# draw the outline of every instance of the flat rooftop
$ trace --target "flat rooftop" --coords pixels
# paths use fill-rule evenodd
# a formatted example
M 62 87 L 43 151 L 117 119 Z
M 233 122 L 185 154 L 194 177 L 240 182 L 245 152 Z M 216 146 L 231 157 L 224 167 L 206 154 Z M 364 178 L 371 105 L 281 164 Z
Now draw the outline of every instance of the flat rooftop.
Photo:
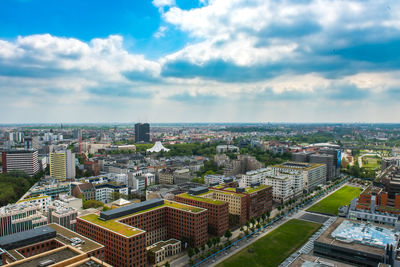
M 176 239 L 170 239 L 165 241 L 160 241 L 151 246 L 148 250 L 153 251 L 151 252 L 156 252 L 160 250 L 165 246 L 169 244 L 174 244 L 182 242 Z
M 212 193 L 212 192 L 209 191 L 198 195 L 192 195 L 188 193 L 185 193 L 177 195 L 178 196 L 183 198 L 190 199 L 202 202 L 204 202 L 216 205 L 222 205 L 226 203 L 226 202 L 218 200 L 216 200 L 211 197 Z
M 9 250 L 39 242 L 50 239 L 56 237 L 56 231 L 48 226 L 42 226 L 37 228 L 4 236 L 0 238 L 0 247 L 4 249 Z
M 279 168 L 283 168 L 301 170 L 310 170 L 317 167 L 323 166 L 326 164 L 314 163 L 310 163 L 292 162 L 285 162 L 285 163 L 274 165 L 271 167 Z
M 382 244 L 387 241 L 391 242 L 394 240 L 389 237 L 383 237 L 377 233 L 379 232 L 376 228 L 385 229 L 384 232 L 393 230 L 386 228 L 381 225 L 377 226 L 371 224 L 370 223 L 368 229 L 366 224 L 355 221 L 342 218 L 338 218 L 316 241 L 333 245 L 356 250 L 363 251 L 374 254 L 384 254 L 384 247 L 378 242 L 382 242 Z M 375 228 L 374 234 L 369 230 Z M 344 221 L 348 221 L 340 227 L 339 227 Z M 376 239 L 376 241 L 368 241 L 372 239 Z M 364 236 L 368 239 L 363 239 Z M 393 233 L 393 237 L 394 239 L 394 231 Z M 332 237 L 332 232 L 334 234 Z M 334 231 L 338 229 L 338 231 Z M 367 230 L 369 231 L 367 234 Z
M 306 254 L 301 254 L 298 258 L 289 265 L 289 267 L 354 267 L 354 265 L 351 265 L 329 259 L 323 258 L 319 256 L 315 256 Z
M 32 257 L 26 258 L 26 260 L 22 260 L 22 262 L 15 262 L 11 264 L 11 266 L 26 267 L 39 266 L 39 262 L 40 263 L 46 260 L 51 260 L 54 262 L 53 264 L 59 263 L 63 261 L 77 256 L 82 254 L 68 247 L 64 247 L 60 248 L 48 251 L 49 252 L 39 254 Z
M 80 244 L 76 247 L 80 250 L 86 253 L 95 250 L 105 247 L 103 245 L 85 237 L 81 235 L 76 232 L 70 230 L 58 224 L 52 223 L 47 226 L 57 231 L 57 235 L 56 240 L 67 245 L 71 245 L 71 242 L 70 242 L 61 236 L 63 236 L 69 239 L 76 237 L 80 238 L 80 239 L 85 242 Z
M 248 187 L 244 188 L 244 192 L 237 193 L 235 187 L 228 187 L 221 189 L 224 190 L 229 191 L 233 193 L 240 194 L 250 194 L 261 190 L 272 186 L 268 185 L 258 185 L 260 186 L 252 187 Z
M 359 243 L 371 246 L 385 248 L 387 244 L 395 246 L 397 239 L 393 230 L 368 224 L 361 223 L 345 220 L 331 233 L 332 238 L 343 240 L 347 242 L 352 242 Z

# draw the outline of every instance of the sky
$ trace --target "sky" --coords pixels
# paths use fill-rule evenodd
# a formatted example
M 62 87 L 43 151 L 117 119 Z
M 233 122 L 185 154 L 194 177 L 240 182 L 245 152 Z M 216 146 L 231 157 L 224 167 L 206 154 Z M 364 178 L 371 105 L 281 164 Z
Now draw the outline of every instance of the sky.
M 143 1 L 121 0 L 0 0 L 0 123 L 169 122 L 400 122 L 400 1 L 365 0 L 361 1 L 339 0 L 151 0 Z

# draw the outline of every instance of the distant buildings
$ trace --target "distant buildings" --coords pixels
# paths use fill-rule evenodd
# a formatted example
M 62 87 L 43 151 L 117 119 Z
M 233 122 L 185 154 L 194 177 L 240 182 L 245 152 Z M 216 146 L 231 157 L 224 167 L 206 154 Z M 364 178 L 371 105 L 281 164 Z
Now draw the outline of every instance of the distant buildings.
M 152 148 L 147 149 L 146 151 L 151 153 L 155 153 L 162 152 L 160 151 L 167 152 L 171 150 L 169 149 L 164 147 L 160 141 L 157 141 Z
M 283 174 L 287 173 L 290 174 L 294 174 L 297 170 L 299 174 L 300 172 L 303 179 L 303 189 L 307 191 L 313 190 L 315 188 L 320 185 L 324 185 L 326 182 L 326 165 L 317 163 L 307 163 L 291 162 L 287 162 L 277 165 L 271 166 L 272 170 L 274 174 L 279 174 L 277 173 Z M 301 180 L 297 182 L 295 180 L 295 187 L 301 188 Z
M 71 192 L 71 182 L 59 181 L 53 178 L 50 178 L 40 182 L 29 190 L 29 194 L 34 195 L 41 195 L 41 194 L 49 196 L 53 199 L 56 199 L 61 194 L 66 194 L 64 193 L 70 194 Z
M 139 123 L 135 124 L 135 143 L 150 143 L 150 125 L 147 123 L 141 124 L 143 123 Z
M 160 184 L 173 184 L 174 182 L 174 178 L 173 173 L 174 175 L 174 170 L 169 168 L 165 168 L 167 169 L 163 169 L 158 173 L 159 181 Z
M 114 200 L 113 198 L 112 200 L 113 193 L 117 193 L 125 195 L 129 195 L 129 191 L 127 185 L 114 183 L 106 183 L 104 184 L 94 184 L 94 185 L 96 192 L 96 200 L 104 203 L 108 203 Z
M 72 150 L 58 150 L 49 154 L 50 174 L 51 177 L 61 180 L 72 179 L 76 178 L 75 177 L 75 154 L 70 151 Z
M 400 166 L 400 156 L 395 156 L 393 157 L 383 157 L 382 160 L 381 165 L 381 169 L 382 171 L 389 167 L 393 165 L 396 166 Z
M 224 172 L 224 176 L 237 176 L 235 175 L 246 173 L 246 172 L 264 167 L 265 166 L 254 157 L 249 155 L 239 155 L 238 154 L 237 159 L 233 160 L 227 164 L 225 165 Z
M 313 189 L 318 186 L 326 183 L 326 165 L 322 164 L 293 162 L 288 162 L 248 172 L 244 175 L 242 177 L 239 184 L 244 187 L 257 183 L 264 185 L 270 185 L 273 189 L 272 193 L 275 201 L 283 203 L 289 200 Z
M 188 182 L 192 181 L 191 180 L 191 174 L 189 169 L 183 168 L 185 169 L 181 169 L 175 170 L 173 175 L 174 179 L 174 184 L 180 184 Z
M 306 148 L 306 151 L 294 153 L 292 155 L 292 160 L 296 162 L 304 162 L 315 163 L 326 164 L 327 168 L 326 169 L 326 177 L 328 181 L 332 180 L 336 178 L 340 175 L 341 159 L 342 156 L 341 151 L 338 145 L 321 143 L 319 144 L 315 144 L 310 146 Z
M 2 160 L 3 172 L 5 173 L 18 170 L 23 171 L 31 176 L 35 175 L 39 170 L 38 151 L 32 150 L 10 150 L 2 152 Z
M 237 179 L 234 177 L 226 177 L 223 175 L 206 175 L 204 178 L 204 183 L 208 186 L 214 186 L 223 183 L 228 183 L 233 181 Z
M 234 152 L 239 152 L 240 150 L 240 148 L 236 146 L 230 145 L 218 145 L 216 148 L 217 153 L 221 153 Z
M 39 138 L 38 136 L 35 136 L 31 137 L 25 137 L 24 140 L 24 149 L 27 150 L 38 150 L 40 148 L 39 145 Z

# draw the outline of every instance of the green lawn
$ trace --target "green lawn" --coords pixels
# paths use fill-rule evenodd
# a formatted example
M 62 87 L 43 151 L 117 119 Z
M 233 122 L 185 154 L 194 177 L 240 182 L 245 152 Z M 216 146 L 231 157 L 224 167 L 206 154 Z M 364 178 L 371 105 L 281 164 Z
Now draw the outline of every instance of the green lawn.
M 363 168 L 367 168 L 374 169 L 379 168 L 381 165 L 381 159 L 379 157 L 375 156 L 366 156 L 362 158 L 363 165 L 362 166 Z
M 337 215 L 338 211 L 338 208 L 341 206 L 348 205 L 350 202 L 354 197 L 358 197 L 361 192 L 361 188 L 355 187 L 345 186 L 340 189 L 326 198 L 320 201 L 308 209 L 307 211 L 313 212 L 317 212 L 334 215 Z
M 320 224 L 294 219 L 292 219 L 279 227 L 264 237 L 251 244 L 223 262 L 217 265 L 217 267 L 222 267 L 261 266 L 266 267 L 270 266 L 272 267 L 277 266 L 289 256 L 303 245 L 314 232 L 318 230 L 321 226 Z

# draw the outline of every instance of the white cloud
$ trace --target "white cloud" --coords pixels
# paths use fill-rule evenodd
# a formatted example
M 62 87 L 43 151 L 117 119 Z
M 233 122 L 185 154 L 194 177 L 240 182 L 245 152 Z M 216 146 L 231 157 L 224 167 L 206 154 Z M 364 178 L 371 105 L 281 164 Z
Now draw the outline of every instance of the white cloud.
M 325 54 L 327 50 L 339 49 L 365 41 L 378 40 L 395 36 L 400 24 L 400 3 L 393 2 L 389 11 L 385 1 L 362 1 L 322 0 L 305 1 L 225 0 L 203 0 L 200 7 L 189 10 L 180 9 L 173 0 L 153 0 L 153 5 L 159 9 L 163 21 L 153 37 L 162 38 L 168 29 L 168 38 L 176 28 L 187 33 L 192 39 L 184 47 L 157 60 L 149 60 L 144 55 L 130 53 L 124 46 L 123 36 L 113 35 L 106 38 L 96 38 L 88 42 L 72 38 L 55 37 L 49 34 L 22 36 L 13 41 L 0 40 L 0 106 L 26 107 L 42 111 L 45 106 L 67 110 L 67 104 L 80 112 L 89 111 L 82 107 L 91 102 L 106 103 L 102 115 L 107 118 L 107 112 L 113 112 L 112 105 L 119 104 L 117 108 L 127 107 L 130 113 L 125 119 L 139 111 L 148 112 L 155 118 L 162 117 L 168 120 L 190 118 L 188 110 L 195 109 L 196 116 L 229 113 L 220 117 L 225 120 L 237 117 L 244 121 L 249 112 L 242 114 L 234 108 L 258 112 L 254 119 L 262 121 L 271 114 L 281 117 L 287 107 L 285 94 L 305 94 L 314 96 L 312 103 L 298 99 L 299 103 L 308 103 L 309 110 L 299 112 L 289 111 L 290 116 L 324 116 L 317 111 L 326 107 L 317 101 L 327 99 L 326 92 L 331 92 L 338 87 L 352 86 L 376 95 L 384 95 L 392 89 L 400 86 L 399 72 L 396 68 L 382 71 L 356 68 L 374 65 L 350 59 L 344 61 L 339 55 Z M 261 73 L 256 79 L 244 81 L 234 79 L 229 71 L 232 66 L 251 76 L 255 73 Z M 176 75 L 163 76 L 163 68 L 173 62 L 184 62 L 181 72 Z M 217 99 L 216 105 L 205 102 L 196 107 L 185 102 L 185 96 L 193 101 L 208 97 Z M 195 65 L 197 73 L 185 76 L 189 64 Z M 222 69 L 208 69 L 210 62 L 222 63 Z M 253 96 L 258 105 L 240 100 Z M 351 74 L 326 75 L 347 70 Z M 360 35 L 352 35 L 353 31 L 360 31 Z M 226 79 L 218 79 L 220 75 L 227 75 Z M 365 98 L 363 104 L 372 103 Z M 203 70 L 208 71 L 206 76 L 201 74 Z M 147 95 L 148 99 L 141 101 Z M 376 106 L 372 109 L 377 112 Z
M 165 31 L 166 33 L 167 27 L 165 26 L 160 26 L 156 33 L 155 32 L 153 36 L 156 38 L 160 38 L 165 36 Z
M 152 2 L 154 6 L 158 7 L 171 6 L 175 5 L 175 0 L 153 0 Z

